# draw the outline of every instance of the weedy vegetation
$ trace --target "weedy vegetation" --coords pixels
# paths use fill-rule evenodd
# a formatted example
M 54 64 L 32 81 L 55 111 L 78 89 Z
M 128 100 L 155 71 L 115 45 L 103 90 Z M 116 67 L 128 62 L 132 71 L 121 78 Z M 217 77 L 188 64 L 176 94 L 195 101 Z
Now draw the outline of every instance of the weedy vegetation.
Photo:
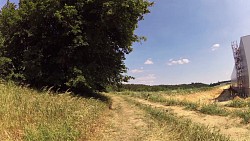
M 97 123 L 98 119 L 107 108 L 107 104 L 99 100 L 93 99 L 89 99 L 78 97 L 72 96 L 70 93 L 54 94 L 49 91 L 43 92 L 39 92 L 35 90 L 32 90 L 26 87 L 17 86 L 10 82 L 0 82 L 0 106 L 1 104 L 0 113 L 0 140 L 37 140 L 41 141 L 54 140 L 86 140 L 92 133 L 93 135 L 95 123 Z
M 242 118 L 242 123 L 246 124 L 250 123 L 250 109 L 243 111 L 238 110 L 234 112 L 234 116 L 238 116 L 238 117 Z
M 184 100 L 182 101 L 177 99 L 173 99 L 172 98 L 168 99 L 165 99 L 165 105 L 168 106 L 184 106 L 186 110 L 198 110 L 199 106 L 199 103 L 196 103 Z
M 239 108 L 242 108 L 248 106 L 250 103 L 250 102 L 247 102 L 246 100 L 238 98 L 234 99 L 229 103 L 224 106 Z
M 217 106 L 219 105 L 215 103 L 213 104 L 203 105 L 200 110 L 201 113 L 212 115 L 216 115 L 225 116 L 229 115 L 229 111 L 226 110 L 226 109 L 219 106 Z

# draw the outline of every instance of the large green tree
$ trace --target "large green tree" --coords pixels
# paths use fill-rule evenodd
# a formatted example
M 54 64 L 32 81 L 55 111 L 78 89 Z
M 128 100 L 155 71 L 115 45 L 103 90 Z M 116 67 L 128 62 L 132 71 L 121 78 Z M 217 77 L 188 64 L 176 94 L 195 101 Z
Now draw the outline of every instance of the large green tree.
M 12 37 L 14 33 L 13 31 L 14 31 L 13 27 L 18 27 L 15 25 L 18 18 L 18 15 L 16 9 L 16 5 L 12 3 L 8 2 L 10 1 L 8 0 L 6 5 L 1 9 L 0 14 L 0 77 L 7 78 L 14 76 L 13 69 L 13 65 L 10 58 L 6 57 L 6 53 L 7 49 L 6 45 L 8 42 L 4 39 L 11 39 L 11 35 Z
M 131 47 L 133 42 L 140 41 L 142 38 L 134 34 L 134 31 L 137 27 L 138 21 L 143 20 L 143 15 L 149 12 L 148 8 L 153 4 L 146 0 L 21 0 L 18 7 L 11 3 L 7 2 L 0 12 L 0 29 L 2 42 L 0 55 L 3 61 L 2 65 L 5 73 L 0 72 L 1 75 L 10 78 L 37 86 L 53 86 L 61 88 L 71 88 L 77 90 L 89 89 L 102 90 L 108 85 L 118 84 L 129 79 L 129 76 L 124 75 L 127 69 L 124 63 L 125 55 L 132 51 Z

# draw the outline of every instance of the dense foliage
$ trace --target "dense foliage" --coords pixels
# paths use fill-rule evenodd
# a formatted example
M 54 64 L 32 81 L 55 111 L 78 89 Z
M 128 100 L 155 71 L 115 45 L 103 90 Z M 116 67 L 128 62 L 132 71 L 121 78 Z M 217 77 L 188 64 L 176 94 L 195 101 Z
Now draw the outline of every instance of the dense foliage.
M 30 84 L 34 86 L 52 86 L 64 89 L 87 90 L 85 89 L 103 90 L 108 85 L 118 84 L 129 79 L 130 77 L 123 74 L 128 70 L 124 64 L 125 54 L 132 52 L 131 43 L 145 39 L 134 34 L 134 31 L 137 27 L 138 21 L 143 20 L 143 15 L 151 12 L 147 9 L 154 4 L 146 0 L 21 0 L 18 6 L 8 1 L 6 5 L 1 9 L 0 14 L 0 75 L 2 78 L 9 79 Z

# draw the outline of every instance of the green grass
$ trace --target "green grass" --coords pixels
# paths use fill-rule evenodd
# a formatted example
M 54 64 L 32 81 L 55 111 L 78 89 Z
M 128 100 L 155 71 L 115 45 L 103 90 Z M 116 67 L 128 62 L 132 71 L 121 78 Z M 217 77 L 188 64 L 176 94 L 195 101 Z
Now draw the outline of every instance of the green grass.
M 188 110 L 192 110 L 197 111 L 199 107 L 199 104 L 197 103 L 190 102 L 186 101 L 182 102 L 185 103 L 182 105 L 185 105 L 185 109 Z
M 243 99 L 234 99 L 229 103 L 224 106 L 239 108 L 242 108 L 248 106 L 248 102 Z
M 238 117 L 242 118 L 242 123 L 246 124 L 250 123 L 250 109 L 249 109 L 245 111 L 239 111 L 239 110 L 234 112 L 234 116 L 238 116 Z
M 235 110 L 230 114 L 234 117 L 240 117 L 242 119 L 242 123 L 245 124 L 249 124 L 250 122 L 250 111 L 249 106 L 250 108 L 250 103 L 249 99 L 245 99 L 237 98 L 238 99 L 234 99 L 229 103 L 225 105 L 225 106 L 237 108 L 245 108 L 240 110 Z
M 170 132 L 171 132 L 177 136 L 176 138 L 179 140 L 184 141 L 203 141 L 207 140 L 212 141 L 229 141 L 229 138 L 224 136 L 220 134 L 218 130 L 212 130 L 205 126 L 196 124 L 192 122 L 189 120 L 179 117 L 168 111 L 163 110 L 150 107 L 134 101 L 128 99 L 126 100 L 132 103 L 133 103 L 139 107 L 144 110 L 148 113 L 156 120 L 164 126 L 168 126 L 166 127 L 170 128 Z
M 229 111 L 228 111 L 225 109 L 221 107 L 220 107 L 216 104 L 210 104 L 206 105 L 203 105 L 200 110 L 201 113 L 212 115 L 216 115 L 225 116 L 229 115 Z
M 182 101 L 177 99 L 173 99 L 169 98 L 171 99 L 165 99 L 165 104 L 164 102 L 165 106 L 184 106 L 186 110 L 198 110 L 199 106 L 199 104 L 197 103 L 191 102 L 184 100 Z
M 56 94 L 50 93 L 50 91 L 44 92 L 40 92 L 24 87 L 17 86 L 12 83 L 0 82 L 0 106 L 1 104 L 0 113 L 0 140 L 29 140 L 27 141 L 36 140 L 42 141 L 55 140 L 86 140 L 89 135 L 93 134 L 93 128 L 95 123 L 98 122 L 98 119 L 102 114 L 105 109 L 107 109 L 107 104 L 98 100 L 94 99 L 87 99 L 79 97 L 73 97 L 70 93 Z

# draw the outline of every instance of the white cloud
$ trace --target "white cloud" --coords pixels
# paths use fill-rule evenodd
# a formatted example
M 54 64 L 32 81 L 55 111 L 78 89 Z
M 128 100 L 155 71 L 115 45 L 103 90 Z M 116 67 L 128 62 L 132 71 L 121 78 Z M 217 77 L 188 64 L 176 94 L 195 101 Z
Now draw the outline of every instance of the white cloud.
M 211 48 L 212 51 L 218 50 L 220 48 L 220 44 L 214 44 Z
M 189 59 L 182 59 L 183 63 L 187 64 L 188 63 L 190 62 Z
M 142 73 L 144 71 L 141 67 L 141 69 L 134 69 L 130 71 L 133 73 Z
M 150 57 L 149 59 L 147 59 L 144 63 L 144 64 L 149 65 L 155 64 L 154 63 Z
M 136 82 L 142 84 L 151 84 L 155 82 L 156 78 L 155 74 L 148 74 L 148 75 L 141 77 L 135 79 Z
M 185 58 L 184 59 L 180 58 L 182 59 L 176 60 L 170 59 L 168 63 L 169 66 L 174 65 L 181 65 L 190 63 L 190 60 Z

